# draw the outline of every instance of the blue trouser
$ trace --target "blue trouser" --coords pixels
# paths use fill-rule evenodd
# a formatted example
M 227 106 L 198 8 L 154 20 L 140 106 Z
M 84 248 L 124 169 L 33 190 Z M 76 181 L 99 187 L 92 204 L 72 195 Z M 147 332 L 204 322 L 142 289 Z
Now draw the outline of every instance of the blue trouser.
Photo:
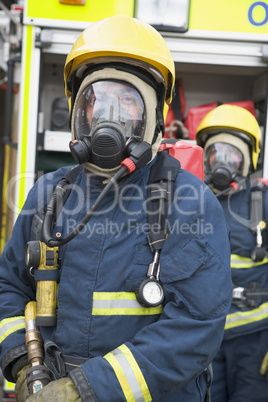
M 260 374 L 260 369 L 262 361 L 268 349 L 268 329 L 263 331 L 235 338 L 227 341 L 223 341 L 222 345 L 213 362 L 213 369 L 214 375 L 212 387 L 212 402 L 268 402 L 268 383 L 265 376 Z

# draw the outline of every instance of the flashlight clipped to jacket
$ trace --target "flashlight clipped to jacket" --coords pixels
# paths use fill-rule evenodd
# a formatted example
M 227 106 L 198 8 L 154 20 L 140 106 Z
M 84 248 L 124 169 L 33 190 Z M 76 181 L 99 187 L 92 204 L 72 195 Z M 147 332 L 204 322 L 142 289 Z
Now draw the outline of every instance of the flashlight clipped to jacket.
M 34 275 L 36 282 L 36 302 L 32 301 L 27 304 L 25 311 L 26 330 L 25 341 L 27 349 L 29 363 L 31 367 L 27 372 L 27 386 L 30 395 L 35 394 L 51 381 L 50 371 L 44 364 L 43 341 L 39 330 L 39 326 L 52 326 L 56 325 L 56 300 L 58 269 L 58 247 L 50 248 L 44 242 L 36 241 L 28 241 L 26 249 L 26 263 L 30 269 L 30 273 L 34 268 Z
M 36 326 L 55 326 L 57 318 L 56 310 L 57 296 L 57 281 L 59 277 L 58 254 L 58 247 L 48 247 L 44 242 L 36 241 L 28 241 L 26 248 L 26 263 L 29 268 L 30 266 L 30 273 L 34 276 L 36 283 Z M 32 273 L 32 269 L 34 269 L 34 274 Z

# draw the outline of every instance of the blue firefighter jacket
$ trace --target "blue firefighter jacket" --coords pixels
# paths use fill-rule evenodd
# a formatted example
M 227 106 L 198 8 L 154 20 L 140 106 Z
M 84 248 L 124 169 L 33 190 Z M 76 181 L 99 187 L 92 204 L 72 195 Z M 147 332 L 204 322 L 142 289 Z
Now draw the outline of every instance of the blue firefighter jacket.
M 174 198 L 168 214 L 168 235 L 161 253 L 160 264 L 160 278 L 164 286 L 165 300 L 162 307 L 147 308 L 140 305 L 135 298 L 135 289 L 146 277 L 148 266 L 154 260 L 147 241 L 146 187 L 153 162 L 121 180 L 118 187 L 109 192 L 99 208 L 82 232 L 66 245 L 60 247 L 59 255 L 61 262 L 58 296 L 57 327 L 41 327 L 43 340 L 52 340 L 59 346 L 64 354 L 88 358 L 81 366 L 99 401 L 204 401 L 205 376 L 204 372 L 218 350 L 222 340 L 226 315 L 230 309 L 232 286 L 231 281 L 228 231 L 221 206 L 211 191 L 198 178 L 180 168 L 176 181 Z M 62 168 L 55 172 L 42 176 L 31 190 L 14 227 L 13 233 L 0 259 L 0 356 L 5 376 L 10 375 L 3 365 L 9 352 L 25 342 L 24 308 L 28 301 L 35 300 L 35 283 L 25 263 L 25 246 L 29 238 L 33 214 L 47 203 L 47 194 L 59 181 L 68 168 Z M 103 184 L 82 171 L 77 178 L 70 195 L 57 220 L 55 231 L 60 231 L 64 237 L 79 223 L 102 189 Z
M 256 234 L 250 230 L 250 216 L 251 204 L 250 200 L 251 188 L 251 184 L 249 180 L 245 189 L 241 191 L 236 192 L 229 196 L 222 196 L 219 200 L 223 208 L 227 222 L 230 228 L 231 258 L 231 266 L 232 278 L 234 286 L 248 288 L 251 283 L 255 283 L 257 288 L 268 289 L 268 257 L 261 262 L 254 262 L 251 258 L 251 251 L 256 245 Z M 261 297 L 255 300 L 255 305 L 251 306 L 246 303 L 239 305 L 233 303 L 227 317 L 224 334 L 224 339 L 228 340 L 235 337 L 260 331 L 268 328 L 268 301 Z M 262 203 L 263 215 L 263 220 L 268 223 L 268 194 L 264 186 Z M 263 230 L 263 245 L 267 244 L 267 230 Z

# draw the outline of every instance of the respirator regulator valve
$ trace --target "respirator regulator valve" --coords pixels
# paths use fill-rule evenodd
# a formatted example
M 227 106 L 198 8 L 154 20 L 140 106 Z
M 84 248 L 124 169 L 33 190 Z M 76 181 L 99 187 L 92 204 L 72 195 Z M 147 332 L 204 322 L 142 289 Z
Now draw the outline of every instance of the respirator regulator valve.
M 91 148 L 90 141 L 85 137 L 84 136 L 83 140 L 79 140 L 75 139 L 71 141 L 70 140 L 69 147 L 72 155 L 75 160 L 78 164 L 82 164 L 87 162 L 89 160 L 91 153 Z

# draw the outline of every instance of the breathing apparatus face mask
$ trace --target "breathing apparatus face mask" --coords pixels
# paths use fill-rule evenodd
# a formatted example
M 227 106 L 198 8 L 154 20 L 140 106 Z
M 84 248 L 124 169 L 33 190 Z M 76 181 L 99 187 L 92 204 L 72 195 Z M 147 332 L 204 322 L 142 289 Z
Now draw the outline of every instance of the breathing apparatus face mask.
M 222 190 L 229 187 L 230 183 L 238 176 L 242 176 L 243 168 L 243 156 L 239 149 L 230 144 L 222 143 L 216 143 L 211 145 L 206 148 L 204 153 L 205 167 L 205 175 L 210 177 L 213 184 L 217 189 Z
M 242 139 L 234 135 L 227 133 L 220 133 L 209 138 L 204 147 L 204 163 L 205 181 L 213 190 L 220 191 L 227 189 L 232 182 L 238 182 L 249 174 L 250 165 L 251 163 L 249 145 Z
M 90 144 L 91 152 L 91 162 L 96 165 L 103 168 L 113 168 L 119 165 L 123 159 L 125 147 L 129 140 L 134 138 L 138 141 L 142 141 L 144 133 L 145 111 L 144 103 L 140 94 L 133 86 L 127 83 L 107 80 L 97 82 L 93 83 L 86 87 L 80 96 L 77 104 L 74 122 L 75 137 L 78 139 L 84 139 Z
M 135 144 L 145 141 L 152 145 L 156 124 L 156 116 L 155 109 L 157 100 L 155 90 L 140 79 L 128 73 L 109 68 L 92 73 L 86 77 L 82 83 L 77 95 L 72 114 L 72 131 L 74 139 L 70 146 L 71 151 L 77 162 L 82 164 L 93 173 L 106 175 L 113 174 L 118 169 L 123 159 L 128 156 L 129 148 Z

